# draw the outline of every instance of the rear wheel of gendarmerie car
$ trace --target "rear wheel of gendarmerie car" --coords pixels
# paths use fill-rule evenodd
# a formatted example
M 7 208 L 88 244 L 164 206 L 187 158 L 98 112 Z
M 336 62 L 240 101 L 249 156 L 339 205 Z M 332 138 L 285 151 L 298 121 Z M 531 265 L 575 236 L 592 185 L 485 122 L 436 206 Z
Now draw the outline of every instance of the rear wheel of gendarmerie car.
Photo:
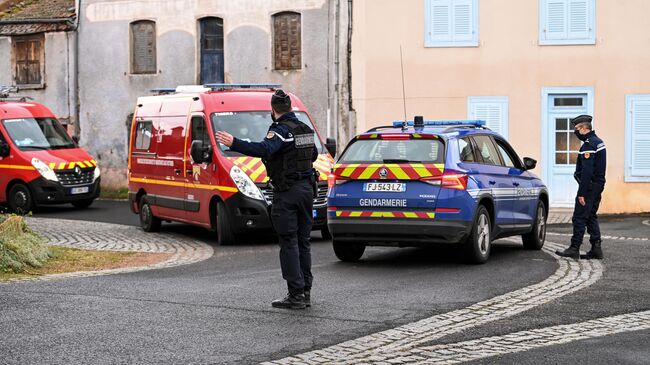
M 468 239 L 465 243 L 464 252 L 466 260 L 470 263 L 475 264 L 481 264 L 486 262 L 489 257 L 491 248 L 491 222 L 489 214 L 486 208 L 482 205 L 480 205 L 477 210 L 476 217 Z
M 345 262 L 355 262 L 359 260 L 362 256 L 365 250 L 365 245 L 359 243 L 345 242 L 337 241 L 335 238 L 333 241 L 333 246 L 334 252 L 338 259 Z
M 235 236 L 232 229 L 230 222 L 230 218 L 228 214 L 227 210 L 223 202 L 217 202 L 217 220 L 216 218 L 217 225 L 216 229 L 217 231 L 217 240 L 219 245 L 230 245 L 234 244 L 235 240 Z
M 145 194 L 140 200 L 140 207 L 139 212 L 140 224 L 143 230 L 147 232 L 155 232 L 160 230 L 161 226 L 161 220 L 153 215 L 153 213 L 150 204 L 147 200 L 147 196 Z

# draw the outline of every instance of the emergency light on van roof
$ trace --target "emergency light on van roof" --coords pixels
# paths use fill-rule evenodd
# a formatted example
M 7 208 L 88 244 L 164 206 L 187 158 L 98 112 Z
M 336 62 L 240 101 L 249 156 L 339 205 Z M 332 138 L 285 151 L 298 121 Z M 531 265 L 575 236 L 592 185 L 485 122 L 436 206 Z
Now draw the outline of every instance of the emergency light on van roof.
M 246 89 L 277 89 L 283 86 L 280 84 L 207 84 L 203 86 L 214 90 L 237 89 L 235 88 Z
M 486 122 L 483 120 L 426 120 L 422 122 L 424 126 L 473 126 L 480 127 L 485 126 Z M 403 121 L 399 121 L 393 121 L 393 127 L 403 127 L 406 123 Z M 407 126 L 414 126 L 414 121 L 406 121 Z

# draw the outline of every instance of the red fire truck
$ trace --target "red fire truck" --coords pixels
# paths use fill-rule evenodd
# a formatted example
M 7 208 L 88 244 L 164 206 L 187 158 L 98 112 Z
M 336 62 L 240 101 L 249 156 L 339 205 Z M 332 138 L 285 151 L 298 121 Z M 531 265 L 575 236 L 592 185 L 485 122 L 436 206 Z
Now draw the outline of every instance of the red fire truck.
M 72 139 L 50 110 L 39 103 L 28 102 L 27 98 L 10 97 L 10 88 L 0 86 L 0 202 L 8 205 L 11 210 L 19 214 L 28 213 L 38 205 L 70 203 L 76 207 L 83 208 L 90 206 L 100 192 L 100 171 L 95 160 Z
M 270 98 L 278 85 L 244 84 L 218 84 L 201 86 L 181 86 L 171 89 L 155 89 L 158 95 L 139 97 L 132 124 L 128 170 L 130 206 L 133 212 L 139 215 L 142 228 L 146 231 L 157 231 L 163 220 L 184 222 L 200 226 L 216 231 L 218 244 L 233 244 L 239 234 L 273 229 L 269 213 L 273 195 L 265 167 L 260 159 L 244 156 L 216 142 L 214 137 L 215 131 L 224 130 L 241 139 L 252 141 L 262 141 L 271 123 Z M 333 138 L 323 143 L 306 108 L 299 98 L 290 94 L 294 111 L 297 117 L 316 131 L 316 142 L 320 155 L 314 165 L 320 173 L 317 195 L 314 200 L 314 229 L 320 229 L 324 236 L 329 236 L 326 221 L 327 178 L 332 166 L 335 144 Z

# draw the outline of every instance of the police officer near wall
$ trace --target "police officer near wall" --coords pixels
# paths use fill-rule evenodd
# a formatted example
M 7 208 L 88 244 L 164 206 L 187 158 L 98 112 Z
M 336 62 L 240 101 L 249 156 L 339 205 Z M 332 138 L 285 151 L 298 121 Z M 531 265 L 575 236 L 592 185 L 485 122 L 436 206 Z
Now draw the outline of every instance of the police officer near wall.
M 579 154 L 574 175 L 579 185 L 572 221 L 573 225 L 573 234 L 569 248 L 562 251 L 558 250 L 556 254 L 564 257 L 592 259 L 602 259 L 601 236 L 597 217 L 597 213 L 605 183 L 606 161 L 606 151 L 604 142 L 598 137 L 592 129 L 592 117 L 588 115 L 580 115 L 571 120 L 575 135 L 583 142 Z M 590 236 L 591 250 L 585 255 L 581 255 L 579 250 L 586 228 Z
M 271 98 L 272 116 L 273 121 L 264 140 L 260 142 L 249 142 L 238 139 L 223 131 L 216 132 L 216 140 L 233 150 L 252 157 L 260 157 L 265 165 L 272 185 L 274 194 L 271 212 L 272 221 L 279 238 L 280 252 L 280 261 L 283 278 L 287 281 L 288 293 L 286 297 L 272 302 L 272 306 L 277 308 L 302 309 L 311 305 L 310 296 L 313 277 L 311 271 L 310 235 L 313 221 L 312 211 L 316 175 L 312 163 L 316 160 L 318 153 L 314 141 L 314 132 L 310 127 L 298 120 L 291 107 L 291 99 L 283 90 L 277 90 Z

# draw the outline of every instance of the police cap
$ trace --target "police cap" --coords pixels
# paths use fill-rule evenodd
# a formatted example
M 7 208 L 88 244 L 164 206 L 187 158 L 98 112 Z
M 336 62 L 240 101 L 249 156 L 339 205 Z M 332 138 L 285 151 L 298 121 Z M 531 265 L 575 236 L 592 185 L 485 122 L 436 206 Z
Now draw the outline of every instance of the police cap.
M 291 108 L 291 100 L 289 96 L 281 89 L 277 89 L 271 99 L 271 106 L 277 111 L 283 111 Z
M 582 123 L 591 123 L 592 119 L 592 116 L 588 115 L 580 115 L 570 120 L 571 125 L 574 127 Z

